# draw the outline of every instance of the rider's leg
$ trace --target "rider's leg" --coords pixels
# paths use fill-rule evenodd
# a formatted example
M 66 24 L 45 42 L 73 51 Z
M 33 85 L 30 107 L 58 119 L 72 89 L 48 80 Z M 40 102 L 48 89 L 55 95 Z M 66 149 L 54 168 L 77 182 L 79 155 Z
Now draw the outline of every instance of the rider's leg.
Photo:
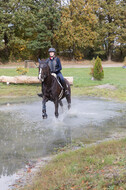
M 66 83 L 63 76 L 61 72 L 60 71 L 57 75 L 57 77 L 59 77 L 62 85 L 65 90 L 65 94 L 68 95 L 69 95 L 69 92 L 67 88 Z

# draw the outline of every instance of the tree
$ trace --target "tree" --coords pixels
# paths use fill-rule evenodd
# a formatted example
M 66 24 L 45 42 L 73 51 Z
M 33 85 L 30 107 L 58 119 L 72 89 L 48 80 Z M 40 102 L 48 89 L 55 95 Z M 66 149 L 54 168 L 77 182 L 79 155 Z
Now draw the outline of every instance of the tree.
M 2 59 L 7 58 L 9 58 L 10 50 L 9 44 L 10 38 L 11 38 L 13 33 L 12 28 L 11 22 L 12 18 L 11 10 L 10 5 L 10 0 L 1 0 L 0 3 L 0 51 Z
M 53 40 L 54 30 L 56 30 L 60 21 L 60 10 L 58 9 L 59 5 L 59 1 L 50 0 L 46 1 L 41 0 L 36 2 L 35 9 L 33 10 L 32 11 L 30 7 L 30 13 L 28 13 L 28 22 L 26 30 L 25 29 L 27 40 L 28 38 L 28 42 L 27 46 L 29 50 L 30 48 L 35 54 L 35 56 L 46 56 L 47 54 L 47 49 L 51 46 L 53 46 Z M 34 5 L 32 3 L 31 1 L 28 5 L 29 7 Z M 34 18 L 34 22 L 33 24 L 33 20 Z
M 97 15 L 99 19 L 97 30 L 98 35 L 98 39 L 96 42 L 96 46 L 101 48 L 100 49 L 101 53 L 105 53 L 109 61 L 110 60 L 112 59 L 112 55 L 116 45 L 120 46 L 122 42 L 123 44 L 126 38 L 125 17 L 125 13 L 126 7 L 124 1 L 118 0 L 99 0 L 99 4 L 100 8 L 98 12 L 97 11 Z M 98 51 L 98 48 L 97 49 Z
M 94 64 L 93 62 L 93 67 L 90 74 L 94 77 L 94 79 L 98 80 L 102 80 L 104 77 L 104 73 L 101 61 L 101 59 L 97 56 L 96 60 L 93 60 Z
M 96 0 L 94 0 L 92 3 L 92 0 L 73 0 L 69 2 L 71 3 L 63 7 L 62 6 L 61 17 L 61 23 L 59 29 L 60 30 L 57 30 L 55 34 L 57 43 L 60 50 L 68 49 L 68 50 L 72 49 L 73 51 L 73 55 L 75 55 L 76 50 L 79 49 L 86 48 L 89 46 L 93 47 L 94 41 L 97 37 L 97 33 L 95 31 L 95 26 L 97 22 L 97 18 L 95 14 L 96 9 L 97 11 L 98 5 L 98 4 Z
M 7 56 L 9 59 L 9 55 L 12 57 L 22 58 L 25 59 L 32 58 L 34 59 L 40 56 L 46 56 L 47 54 L 47 49 L 51 46 L 53 45 L 53 40 L 54 30 L 56 30 L 60 21 L 60 0 L 38 0 L 40 1 L 36 0 L 35 1 L 31 0 L 6 0 L 1 2 L 1 6 L 0 21 L 2 25 L 1 26 L 1 33 L 0 37 L 6 39 L 5 42 L 5 47 L 6 45 L 10 48 L 10 52 Z M 10 23 L 13 27 L 9 28 L 8 26 Z

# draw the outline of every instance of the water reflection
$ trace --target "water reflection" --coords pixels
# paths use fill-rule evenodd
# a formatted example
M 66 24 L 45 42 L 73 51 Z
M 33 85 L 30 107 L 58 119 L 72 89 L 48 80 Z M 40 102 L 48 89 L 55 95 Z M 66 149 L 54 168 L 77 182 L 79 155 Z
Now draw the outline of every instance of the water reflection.
M 25 104 L 13 104 L 9 106 L 3 105 L 0 106 L 0 175 L 11 175 L 18 169 L 24 167 L 27 161 L 28 160 L 48 155 L 55 151 L 56 148 L 64 146 L 73 142 L 81 142 L 86 143 L 93 142 L 99 139 L 103 139 L 107 137 L 112 133 L 119 131 L 126 131 L 126 121 L 125 117 L 126 111 L 126 105 L 118 103 L 103 100 L 84 98 L 76 99 L 78 98 L 72 98 L 72 107 L 70 111 L 67 111 L 67 106 L 64 101 L 64 113 L 60 108 L 60 116 L 57 120 L 54 116 L 54 106 L 52 102 L 48 102 L 47 106 L 48 120 L 42 120 L 41 115 L 41 100 L 39 99 L 36 101 Z

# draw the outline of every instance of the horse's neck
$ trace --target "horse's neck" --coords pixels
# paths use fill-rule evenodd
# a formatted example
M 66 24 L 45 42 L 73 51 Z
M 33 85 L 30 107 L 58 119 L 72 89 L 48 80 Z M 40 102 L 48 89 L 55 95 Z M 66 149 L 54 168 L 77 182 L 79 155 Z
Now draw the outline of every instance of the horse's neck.
M 52 78 L 51 73 L 44 81 L 45 85 L 49 86 L 49 88 L 52 84 Z

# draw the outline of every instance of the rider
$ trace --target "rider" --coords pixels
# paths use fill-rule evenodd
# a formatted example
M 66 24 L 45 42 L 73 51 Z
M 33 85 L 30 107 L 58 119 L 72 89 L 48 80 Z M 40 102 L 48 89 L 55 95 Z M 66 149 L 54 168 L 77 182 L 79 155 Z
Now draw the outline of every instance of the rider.
M 63 85 L 63 89 L 65 90 L 65 95 L 69 95 L 69 92 L 67 88 L 66 83 L 63 76 L 61 72 L 60 72 L 62 69 L 61 63 L 59 58 L 55 56 L 55 52 L 56 52 L 55 48 L 49 48 L 48 53 L 49 51 L 49 56 L 50 56 L 46 61 L 46 62 L 49 66 L 51 71 L 51 73 L 55 73 L 57 76 L 58 79 L 59 77 L 62 87 Z M 42 96 L 42 94 L 38 94 L 38 96 Z
M 63 76 L 61 72 L 60 72 L 62 69 L 61 63 L 59 58 L 55 56 L 55 52 L 56 52 L 55 48 L 49 48 L 48 53 L 49 51 L 49 56 L 50 56 L 46 61 L 48 64 L 50 68 L 51 72 L 51 73 L 55 73 L 59 79 L 65 91 L 65 94 L 68 95 L 69 95 L 69 91 L 67 89 L 66 83 Z

